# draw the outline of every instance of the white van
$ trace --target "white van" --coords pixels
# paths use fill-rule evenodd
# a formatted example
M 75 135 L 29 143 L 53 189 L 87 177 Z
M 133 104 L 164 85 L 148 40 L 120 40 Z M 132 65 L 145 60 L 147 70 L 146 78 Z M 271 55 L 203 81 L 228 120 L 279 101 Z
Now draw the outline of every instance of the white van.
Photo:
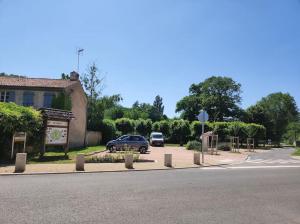
M 150 145 L 153 146 L 160 146 L 164 147 L 164 138 L 162 133 L 160 132 L 152 132 L 150 136 Z

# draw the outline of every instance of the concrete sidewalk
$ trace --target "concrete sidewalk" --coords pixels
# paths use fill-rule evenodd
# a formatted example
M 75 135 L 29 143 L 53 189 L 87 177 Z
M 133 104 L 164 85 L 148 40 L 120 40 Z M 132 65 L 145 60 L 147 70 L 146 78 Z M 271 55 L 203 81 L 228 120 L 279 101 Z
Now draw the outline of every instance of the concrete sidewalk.
M 239 163 L 246 160 L 246 159 L 250 153 L 244 150 L 240 150 L 240 153 L 235 153 L 219 151 L 218 155 L 213 155 L 205 154 L 205 163 L 200 166 L 193 164 L 193 156 L 194 152 L 187 150 L 182 147 L 167 147 L 161 148 L 151 148 L 149 153 L 140 156 L 140 158 L 146 160 L 153 161 L 155 162 L 140 162 L 134 163 L 134 170 L 148 170 L 169 169 L 173 169 L 164 166 L 164 154 L 169 153 L 173 155 L 173 168 L 195 168 L 205 166 L 212 166 L 232 164 Z M 27 164 L 25 173 L 29 174 L 34 173 L 66 173 L 75 172 L 75 164 Z M 85 163 L 85 171 L 88 172 L 124 171 L 129 170 L 125 168 L 124 163 Z M 0 167 L 0 174 L 10 174 L 14 173 L 15 165 L 9 165 Z M 106 152 L 98 154 L 98 156 L 105 154 Z

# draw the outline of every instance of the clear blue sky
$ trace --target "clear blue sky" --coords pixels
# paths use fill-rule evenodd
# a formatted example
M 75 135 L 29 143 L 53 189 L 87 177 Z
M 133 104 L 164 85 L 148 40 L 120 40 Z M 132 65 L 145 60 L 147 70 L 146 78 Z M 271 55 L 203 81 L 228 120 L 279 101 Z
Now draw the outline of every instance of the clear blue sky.
M 88 64 L 95 62 L 106 75 L 104 94 L 108 95 L 120 93 L 124 99 L 122 105 L 129 106 L 137 100 L 151 103 L 157 94 L 163 96 L 167 115 L 174 116 L 176 102 L 186 95 L 191 84 L 200 82 L 212 75 L 227 75 L 242 84 L 243 109 L 255 103 L 262 97 L 272 92 L 280 91 L 287 92 L 294 96 L 299 106 L 300 98 L 300 0 L 108 0 L 104 1 L 96 0 L 42 0 L 0 0 L 0 72 L 21 74 L 33 77 L 59 78 L 62 72 L 67 73 L 77 68 L 76 50 L 79 46 L 85 49 L 81 59 L 81 72 L 85 71 Z

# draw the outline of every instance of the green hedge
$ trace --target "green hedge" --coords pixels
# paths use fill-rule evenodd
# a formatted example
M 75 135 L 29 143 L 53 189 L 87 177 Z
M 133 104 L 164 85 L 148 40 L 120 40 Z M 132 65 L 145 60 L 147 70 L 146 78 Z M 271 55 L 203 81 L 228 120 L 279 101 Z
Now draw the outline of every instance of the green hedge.
M 264 126 L 252 123 L 236 122 L 207 122 L 205 126 L 205 132 L 209 131 L 213 131 L 215 133 L 219 135 L 219 141 L 224 141 L 228 140 L 229 136 L 239 136 L 241 140 L 241 141 L 245 141 L 248 137 L 252 137 L 256 139 L 257 140 L 264 140 L 266 136 L 266 130 Z M 198 139 L 202 132 L 202 127 L 199 121 L 194 121 L 191 125 L 191 137 L 194 139 Z
M 149 138 L 147 137 L 151 134 L 152 128 L 152 121 L 150 119 L 144 120 L 145 119 L 140 119 L 135 122 L 135 129 L 137 133 L 147 138 Z
M 115 122 L 117 130 L 121 132 L 122 134 L 122 135 L 134 133 L 135 129 L 135 124 L 134 120 L 133 120 L 126 118 L 120 118 L 121 119 L 117 119 Z
M 102 140 L 105 144 L 112 139 L 116 138 L 117 136 L 117 129 L 114 121 L 106 119 L 105 119 L 101 122 L 99 130 L 102 132 Z
M 30 107 L 25 107 L 17 105 L 14 103 L 6 103 L 0 102 L 0 157 L 7 157 L 10 151 L 11 144 L 13 133 L 18 131 L 27 132 L 29 139 L 33 138 L 38 139 L 40 138 L 40 131 L 42 127 L 43 123 L 42 118 L 40 112 Z
M 109 129 L 114 133 L 109 133 L 108 136 L 118 136 L 121 134 L 140 134 L 148 138 L 151 132 L 154 131 L 162 132 L 166 138 L 167 142 L 172 143 L 184 144 L 191 140 L 198 140 L 202 132 L 202 127 L 199 121 L 195 121 L 191 123 L 185 120 L 176 119 L 170 120 L 165 120 L 153 123 L 149 120 L 142 120 L 144 119 L 134 120 L 126 118 L 122 118 L 115 121 L 109 120 L 105 120 L 110 122 L 111 127 L 114 123 L 116 128 Z M 229 136 L 239 136 L 241 142 L 245 142 L 248 137 L 253 137 L 257 140 L 264 140 L 266 135 L 266 130 L 264 126 L 256 124 L 251 123 L 237 122 L 207 122 L 205 126 L 205 132 L 212 131 L 219 135 L 219 141 L 222 142 L 229 141 Z M 106 141 L 109 139 L 105 139 L 106 129 L 100 128 L 103 133 L 103 137 Z

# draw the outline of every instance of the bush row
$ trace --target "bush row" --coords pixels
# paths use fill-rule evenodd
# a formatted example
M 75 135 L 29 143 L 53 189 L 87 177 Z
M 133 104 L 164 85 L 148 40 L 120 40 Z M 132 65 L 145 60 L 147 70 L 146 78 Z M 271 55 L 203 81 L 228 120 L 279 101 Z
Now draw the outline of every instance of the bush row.
M 0 158 L 8 157 L 10 150 L 11 145 L 12 137 L 14 133 L 20 131 L 26 131 L 29 138 L 29 142 L 34 138 L 39 138 L 39 132 L 42 127 L 43 122 L 40 112 L 30 107 L 25 107 L 17 105 L 14 103 L 6 103 L 0 102 Z
M 100 130 L 103 136 L 103 142 L 105 143 L 110 140 L 119 136 L 126 134 L 139 134 L 144 136 L 148 138 L 151 132 L 154 131 L 162 132 L 169 143 L 178 143 L 183 144 L 190 140 L 198 140 L 202 132 L 202 127 L 199 121 L 195 121 L 191 123 L 185 120 L 180 120 L 176 119 L 172 120 L 165 120 L 158 122 L 151 123 L 151 120 L 145 120 L 141 119 L 137 120 L 133 120 L 126 118 L 122 118 L 114 121 L 110 120 L 103 120 L 100 126 Z M 205 132 L 209 131 L 213 131 L 214 133 L 219 135 L 219 141 L 227 141 L 230 136 L 239 136 L 241 141 L 245 141 L 249 137 L 259 140 L 265 139 L 265 133 L 266 131 L 264 126 L 251 123 L 249 124 L 241 122 L 207 122 L 205 126 Z

